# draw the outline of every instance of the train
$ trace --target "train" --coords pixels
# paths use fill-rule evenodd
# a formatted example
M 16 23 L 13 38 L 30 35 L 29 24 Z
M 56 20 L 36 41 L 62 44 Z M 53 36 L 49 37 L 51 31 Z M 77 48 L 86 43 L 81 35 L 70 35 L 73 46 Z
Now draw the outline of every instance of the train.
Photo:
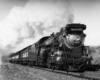
M 84 43 L 86 35 L 84 32 L 85 29 L 86 31 L 86 26 L 85 24 L 75 23 L 70 23 L 72 24 L 67 24 L 66 26 L 61 28 L 59 32 L 53 33 L 48 36 L 45 36 L 40 39 L 35 43 L 31 45 L 30 45 L 25 48 L 21 50 L 16 52 L 9 55 L 9 62 L 14 63 L 25 65 L 35 66 L 44 67 L 50 68 L 54 70 L 55 69 L 60 70 L 58 69 L 62 70 L 66 70 L 67 72 L 71 70 L 76 70 L 81 71 L 85 70 L 86 66 L 91 65 L 90 58 L 88 56 L 89 50 L 89 46 L 85 46 Z

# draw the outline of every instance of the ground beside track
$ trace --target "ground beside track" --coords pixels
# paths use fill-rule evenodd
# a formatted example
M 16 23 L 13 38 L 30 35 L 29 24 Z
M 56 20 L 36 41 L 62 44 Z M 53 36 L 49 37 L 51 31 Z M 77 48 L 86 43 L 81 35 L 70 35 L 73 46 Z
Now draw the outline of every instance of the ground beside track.
M 7 63 L 3 63 L 0 67 L 0 80 L 88 80 L 86 79 L 78 78 L 71 76 L 61 74 L 50 72 L 37 69 L 28 67 L 26 67 L 14 64 Z

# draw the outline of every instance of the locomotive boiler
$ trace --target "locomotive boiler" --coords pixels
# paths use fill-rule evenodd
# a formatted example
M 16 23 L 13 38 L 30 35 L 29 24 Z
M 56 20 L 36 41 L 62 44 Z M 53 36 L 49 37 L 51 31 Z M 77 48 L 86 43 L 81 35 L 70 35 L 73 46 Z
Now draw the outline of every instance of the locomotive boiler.
M 74 24 L 67 24 L 66 27 L 61 28 L 61 30 L 57 33 L 53 33 L 49 36 L 42 37 L 41 39 L 32 45 L 28 46 L 30 47 L 24 48 L 23 50 L 16 52 L 18 53 L 15 53 L 19 55 L 19 58 L 15 58 L 19 60 L 16 61 L 20 61 L 17 63 L 25 63 L 25 62 L 32 65 L 34 64 L 36 66 L 46 67 L 54 69 L 66 69 L 67 71 L 70 70 L 84 70 L 86 65 L 87 65 L 88 55 L 88 47 L 84 45 L 84 41 L 86 36 L 86 34 L 84 34 L 84 30 L 86 29 L 86 25 L 77 23 L 72 23 Z M 20 56 L 21 55 L 26 54 L 27 52 L 27 56 Z M 14 58 L 11 60 L 12 62 L 14 59 Z

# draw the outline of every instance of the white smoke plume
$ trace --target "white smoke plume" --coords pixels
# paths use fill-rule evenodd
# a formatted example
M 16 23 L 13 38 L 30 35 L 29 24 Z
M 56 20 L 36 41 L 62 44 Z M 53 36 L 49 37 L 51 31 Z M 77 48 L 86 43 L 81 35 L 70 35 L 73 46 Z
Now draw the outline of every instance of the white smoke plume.
M 21 7 L 17 6 L 13 8 L 5 19 L 0 22 L 0 48 L 2 49 L 6 49 L 8 51 L 7 49 L 10 49 L 8 48 L 9 46 L 13 49 L 10 51 L 17 51 L 31 44 L 32 44 L 38 40 L 42 37 L 48 35 L 49 35 L 53 32 L 56 32 L 60 30 L 61 28 L 66 26 L 66 24 L 74 22 L 73 21 L 73 16 L 72 11 L 73 11 L 69 1 L 65 0 L 29 0 L 24 7 Z

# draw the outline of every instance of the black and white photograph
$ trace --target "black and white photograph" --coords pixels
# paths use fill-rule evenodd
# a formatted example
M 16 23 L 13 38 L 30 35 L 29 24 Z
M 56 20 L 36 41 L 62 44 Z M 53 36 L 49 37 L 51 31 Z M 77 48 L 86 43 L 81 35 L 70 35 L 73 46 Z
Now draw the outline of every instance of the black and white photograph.
M 100 0 L 0 0 L 0 80 L 100 80 Z

